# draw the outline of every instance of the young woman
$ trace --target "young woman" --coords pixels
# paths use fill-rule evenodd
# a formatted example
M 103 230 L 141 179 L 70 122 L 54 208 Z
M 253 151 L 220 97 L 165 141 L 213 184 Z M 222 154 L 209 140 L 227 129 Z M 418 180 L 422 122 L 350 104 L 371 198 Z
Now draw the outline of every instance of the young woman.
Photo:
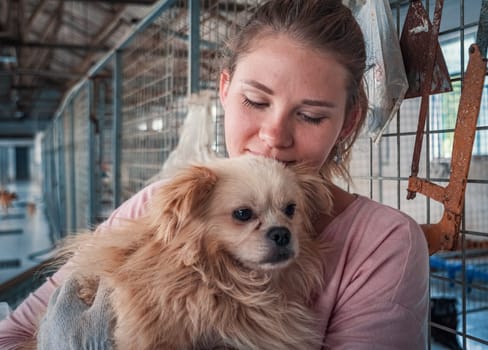
M 339 0 L 271 0 L 261 6 L 226 49 L 224 65 L 220 77 L 220 97 L 225 113 L 224 123 L 227 150 L 230 157 L 249 153 L 275 158 L 287 164 L 306 161 L 315 165 L 316 171 L 331 179 L 337 175 L 349 180 L 347 169 L 351 148 L 365 120 L 367 101 L 363 84 L 366 55 L 362 33 L 351 13 Z M 315 224 L 317 231 L 340 249 L 326 256 L 328 269 L 327 285 L 316 306 L 323 315 L 324 341 L 328 349 L 422 349 L 427 347 L 429 293 L 428 288 L 428 252 L 425 238 L 420 228 L 411 218 L 396 210 L 333 186 L 334 211 L 332 215 L 321 217 Z M 97 303 L 90 309 L 84 307 L 71 308 L 69 301 L 76 302 L 70 283 L 65 283 L 52 300 L 40 336 L 40 347 L 46 349 L 85 349 L 87 339 L 103 348 L 110 348 L 105 342 L 108 338 L 108 311 Z M 63 268 L 23 303 L 0 327 L 0 348 L 13 349 L 18 341 L 32 333 L 33 315 L 46 307 L 49 298 L 59 284 L 63 284 Z M 134 218 L 144 213 L 144 205 L 159 183 L 155 183 L 134 196 L 115 211 L 104 225 L 116 225 L 118 218 Z M 81 321 L 88 318 L 93 326 L 88 330 Z

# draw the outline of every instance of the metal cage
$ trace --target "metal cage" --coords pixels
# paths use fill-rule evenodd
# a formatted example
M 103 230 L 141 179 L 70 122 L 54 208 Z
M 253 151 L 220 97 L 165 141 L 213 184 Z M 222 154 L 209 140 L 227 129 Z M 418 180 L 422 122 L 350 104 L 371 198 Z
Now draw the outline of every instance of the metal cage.
M 47 209 L 55 222 L 55 237 L 62 237 L 68 233 L 92 227 L 107 217 L 112 210 L 143 187 L 161 168 L 170 153 L 178 144 L 179 132 L 187 111 L 186 98 L 189 94 L 203 89 L 215 91 L 215 148 L 221 155 L 225 153 L 222 119 L 223 112 L 217 101 L 218 51 L 227 36 L 243 22 L 261 1 L 242 0 L 202 1 L 163 0 L 157 3 L 145 19 L 109 53 L 92 67 L 87 76 L 78 83 L 65 98 L 54 120 L 46 130 L 43 143 L 44 185 Z M 465 207 L 461 229 L 461 244 L 457 250 L 437 253 L 431 257 L 431 292 L 433 313 L 442 300 L 449 300 L 449 307 L 442 308 L 454 322 L 444 324 L 432 315 L 432 335 L 446 334 L 464 349 L 488 348 L 488 331 L 485 325 L 488 314 L 488 210 L 486 205 L 488 197 L 488 122 L 487 88 L 485 84 L 470 173 L 467 182 Z M 406 212 L 420 223 L 436 222 L 444 210 L 440 204 L 420 195 L 413 201 L 406 200 L 406 191 L 420 103 L 419 98 L 404 100 L 396 117 L 391 121 L 377 144 L 364 134 L 356 143 L 351 164 L 353 184 L 349 189 Z M 431 108 L 422 151 L 420 175 L 439 184 L 445 184 L 448 180 L 453 132 L 469 44 L 473 41 L 481 1 L 446 0 L 439 39 L 444 55 L 449 56 L 448 65 L 453 91 L 430 96 Z M 400 34 L 409 1 L 391 1 L 390 6 Z M 434 0 L 423 4 L 432 13 Z M 434 340 L 430 347 L 441 349 L 443 345 Z M 5 154 L 0 147 L 0 164 Z

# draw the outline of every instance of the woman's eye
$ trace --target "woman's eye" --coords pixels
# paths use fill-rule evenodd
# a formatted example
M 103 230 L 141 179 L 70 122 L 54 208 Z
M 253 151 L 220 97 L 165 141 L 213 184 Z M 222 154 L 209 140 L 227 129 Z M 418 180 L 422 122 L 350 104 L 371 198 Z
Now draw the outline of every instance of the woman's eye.
M 258 102 L 251 100 L 245 96 L 244 95 L 242 103 L 244 106 L 253 108 L 260 109 L 264 108 L 268 106 L 268 103 L 264 102 Z
M 284 212 L 287 217 L 292 218 L 294 215 L 296 207 L 296 205 L 295 203 L 291 203 L 286 206 Z
M 302 112 L 299 112 L 298 114 L 305 122 L 318 125 L 319 124 L 325 119 L 327 118 L 323 117 L 317 117 L 311 116 Z
M 245 222 L 250 220 L 253 216 L 253 212 L 252 209 L 246 208 L 240 208 L 235 210 L 234 210 L 232 214 L 233 218 L 239 221 Z

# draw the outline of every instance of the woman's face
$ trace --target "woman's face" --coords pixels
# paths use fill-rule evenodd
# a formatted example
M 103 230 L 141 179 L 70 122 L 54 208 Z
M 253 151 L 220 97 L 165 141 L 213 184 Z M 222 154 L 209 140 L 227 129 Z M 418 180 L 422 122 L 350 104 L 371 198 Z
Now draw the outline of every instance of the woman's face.
M 227 151 L 231 157 L 249 153 L 271 157 L 286 163 L 306 162 L 319 169 L 323 165 L 341 133 L 345 119 L 346 97 L 346 69 L 330 56 L 310 49 L 284 35 L 269 35 L 255 42 L 250 52 L 240 57 L 232 78 L 226 70 L 220 76 L 220 97 L 225 113 L 224 123 Z

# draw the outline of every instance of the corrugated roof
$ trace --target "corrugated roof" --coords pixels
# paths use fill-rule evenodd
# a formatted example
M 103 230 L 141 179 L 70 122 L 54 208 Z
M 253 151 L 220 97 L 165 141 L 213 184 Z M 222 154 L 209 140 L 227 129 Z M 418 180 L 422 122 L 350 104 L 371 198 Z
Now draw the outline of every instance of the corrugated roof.
M 107 0 L 103 1 L 83 0 L 34 0 L 20 1 L 0 0 L 0 137 L 11 136 L 31 136 L 33 123 L 38 126 L 52 119 L 55 111 L 64 95 L 88 70 L 91 66 L 120 41 L 133 26 L 149 12 L 155 0 Z

